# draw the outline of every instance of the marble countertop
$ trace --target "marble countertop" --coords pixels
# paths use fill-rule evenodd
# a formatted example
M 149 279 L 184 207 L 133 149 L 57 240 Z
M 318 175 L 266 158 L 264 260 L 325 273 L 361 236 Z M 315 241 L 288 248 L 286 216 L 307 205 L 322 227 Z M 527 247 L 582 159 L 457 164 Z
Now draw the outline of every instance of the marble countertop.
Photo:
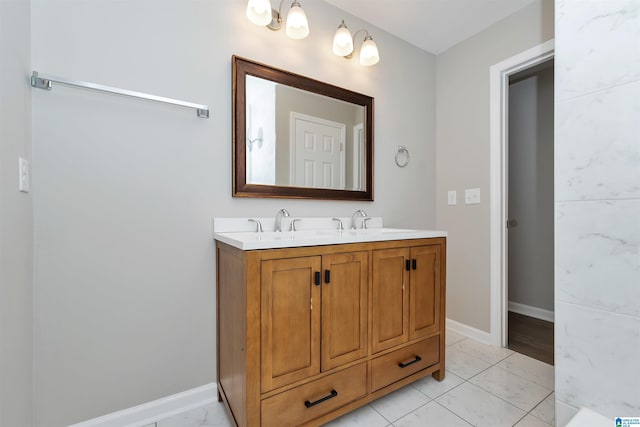
M 241 219 L 219 219 L 214 227 L 214 238 L 220 241 L 242 250 L 269 249 L 352 243 L 413 239 L 443 237 L 447 236 L 446 231 L 390 228 L 382 227 L 382 218 L 376 218 L 372 223 L 372 227 L 365 229 L 349 230 L 335 230 L 335 223 L 331 224 L 331 219 L 302 219 L 307 227 L 327 225 L 334 228 L 304 229 L 297 231 L 285 231 L 281 232 L 269 231 L 260 232 L 252 231 L 247 231 L 247 224 L 251 227 L 256 227 L 246 218 Z M 228 231 L 235 224 L 241 224 L 241 230 L 235 231 Z

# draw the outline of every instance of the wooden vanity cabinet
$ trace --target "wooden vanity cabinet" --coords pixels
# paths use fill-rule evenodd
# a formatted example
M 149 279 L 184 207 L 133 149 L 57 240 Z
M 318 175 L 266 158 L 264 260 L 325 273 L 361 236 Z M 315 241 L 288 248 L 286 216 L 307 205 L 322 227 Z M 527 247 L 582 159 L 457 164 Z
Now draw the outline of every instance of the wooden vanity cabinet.
M 422 377 L 431 374 L 440 380 L 444 377 L 444 348 L 445 238 L 395 241 L 244 251 L 217 241 L 217 374 L 220 400 L 224 401 L 237 426 L 277 426 L 320 425 Z

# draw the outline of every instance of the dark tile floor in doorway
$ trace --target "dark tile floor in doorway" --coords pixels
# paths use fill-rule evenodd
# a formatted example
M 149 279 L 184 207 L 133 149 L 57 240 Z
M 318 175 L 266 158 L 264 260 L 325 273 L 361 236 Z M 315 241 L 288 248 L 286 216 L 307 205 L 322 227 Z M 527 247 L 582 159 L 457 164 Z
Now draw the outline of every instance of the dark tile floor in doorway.
M 517 352 L 528 356 L 552 365 L 554 364 L 554 323 L 515 313 L 510 311 L 508 314 L 508 348 Z

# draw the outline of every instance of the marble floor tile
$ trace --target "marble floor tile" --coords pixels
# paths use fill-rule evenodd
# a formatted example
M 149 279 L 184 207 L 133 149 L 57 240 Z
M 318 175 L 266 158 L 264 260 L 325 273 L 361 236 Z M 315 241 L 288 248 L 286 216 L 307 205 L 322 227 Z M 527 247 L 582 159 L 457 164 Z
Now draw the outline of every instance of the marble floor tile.
M 435 380 L 433 377 L 429 376 L 412 383 L 412 386 L 432 399 L 436 398 L 464 382 L 463 379 L 449 371 L 446 371 L 444 380 L 440 381 Z
M 216 401 L 204 406 L 161 420 L 156 423 L 157 427 L 231 427 L 234 425 L 232 421 L 229 417 L 223 404 Z
M 366 405 L 353 411 L 324 425 L 324 427 L 384 427 L 390 424 L 388 420 L 387 420 L 369 405 Z
M 531 381 L 550 390 L 554 390 L 554 368 L 553 366 L 529 357 L 515 352 L 514 354 L 503 360 L 496 365 L 504 369 Z
M 470 379 L 469 382 L 527 412 L 531 410 L 544 400 L 552 391 L 513 373 L 496 366 L 494 366 Z
M 450 391 L 436 400 L 439 403 L 474 426 L 483 427 L 511 427 L 518 421 L 525 416 L 526 412 L 472 384 L 468 383 L 464 383 Z
M 394 427 L 468 427 L 472 425 L 434 401 L 432 401 L 393 423 Z
M 490 367 L 492 364 L 467 353 L 455 347 L 455 345 L 449 347 L 446 352 L 446 368 L 447 370 L 464 379 L 468 379 Z
M 544 422 L 533 416 L 529 414 L 517 423 L 514 427 L 551 427 L 551 425 Z
M 448 336 L 451 345 L 447 349 L 447 370 L 444 381 L 439 382 L 428 376 L 324 425 L 330 427 L 418 427 L 451 427 L 486 426 L 549 427 L 554 425 L 555 418 L 554 371 L 552 366 L 519 354 L 490 347 L 449 331 Z M 149 427 L 229 427 L 233 425 L 222 403 L 214 402 L 150 424 Z M 560 413 L 560 420 L 568 420 L 569 414 Z
M 548 424 L 553 425 L 555 424 L 555 393 L 552 393 L 546 398 L 531 411 L 530 414 L 543 421 Z
M 412 387 L 405 387 L 374 401 L 369 404 L 386 419 L 391 423 L 429 402 L 431 399 Z
M 463 340 L 468 339 L 463 335 L 462 335 L 450 330 L 446 330 L 445 336 L 446 346 L 449 346 Z
M 498 347 L 489 345 L 470 339 L 466 339 L 458 342 L 452 345 L 453 349 L 454 347 L 491 364 L 494 364 L 515 353 L 507 348 Z

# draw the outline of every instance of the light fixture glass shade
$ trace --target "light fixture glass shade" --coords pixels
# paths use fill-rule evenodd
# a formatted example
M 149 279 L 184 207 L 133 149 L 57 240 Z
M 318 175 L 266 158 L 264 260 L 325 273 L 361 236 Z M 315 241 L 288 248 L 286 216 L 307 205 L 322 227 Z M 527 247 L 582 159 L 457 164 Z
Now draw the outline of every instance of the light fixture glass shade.
M 286 25 L 286 32 L 287 36 L 293 39 L 302 39 L 308 36 L 309 32 L 309 28 L 307 18 L 305 12 L 296 0 L 292 4 L 287 16 Z
M 247 5 L 246 14 L 248 18 L 251 22 L 255 24 L 264 26 L 270 23 L 272 19 L 272 11 L 271 4 L 270 0 L 249 0 Z
M 339 27 L 334 36 L 333 43 L 333 53 L 338 56 L 346 56 L 353 52 L 353 45 L 352 36 L 349 30 L 343 20 Z
M 373 40 L 371 36 L 366 36 L 360 50 L 360 64 L 364 66 L 370 66 L 374 65 L 379 62 L 379 54 L 377 46 Z

